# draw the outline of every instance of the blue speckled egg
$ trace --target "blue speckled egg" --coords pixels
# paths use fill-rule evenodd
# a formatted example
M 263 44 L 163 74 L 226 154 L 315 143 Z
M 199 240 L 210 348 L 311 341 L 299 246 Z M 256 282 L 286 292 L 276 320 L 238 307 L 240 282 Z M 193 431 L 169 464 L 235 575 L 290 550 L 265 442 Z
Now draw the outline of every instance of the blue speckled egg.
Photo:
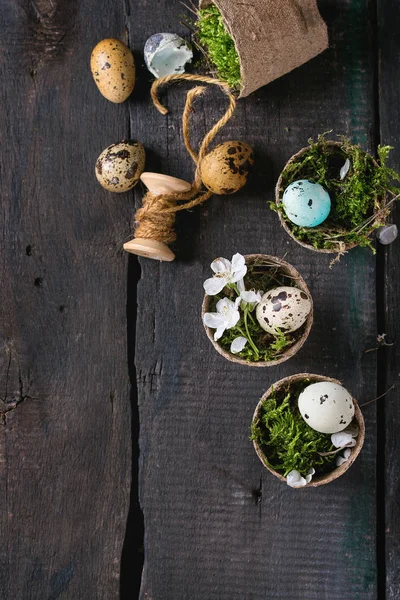
M 326 220 L 331 210 L 331 202 L 329 194 L 320 184 L 307 180 L 297 180 L 289 185 L 284 192 L 282 200 L 284 210 L 287 216 L 294 224 L 305 227 L 316 227 Z

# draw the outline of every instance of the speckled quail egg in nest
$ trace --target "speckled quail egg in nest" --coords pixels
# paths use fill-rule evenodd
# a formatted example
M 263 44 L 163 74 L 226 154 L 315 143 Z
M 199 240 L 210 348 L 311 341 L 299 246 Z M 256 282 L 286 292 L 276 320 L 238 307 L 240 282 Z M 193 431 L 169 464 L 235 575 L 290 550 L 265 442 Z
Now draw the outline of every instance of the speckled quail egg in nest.
M 341 431 L 350 425 L 353 419 L 355 411 L 354 404 L 351 394 L 342 386 L 333 382 L 323 381 L 308 385 L 300 394 L 298 400 L 298 406 L 301 414 L 306 423 L 313 429 L 321 433 L 332 434 Z
M 312 309 L 312 304 L 310 299 L 305 292 L 295 287 L 285 286 L 281 286 L 269 290 L 263 296 L 256 310 L 256 316 L 261 328 L 272 335 L 276 335 L 278 331 L 287 332 L 293 332 L 300 328 L 305 322 Z
M 284 192 L 282 200 L 283 207 L 286 214 L 290 221 L 299 226 L 312 228 L 317 226 L 326 220 L 329 215 L 331 208 L 331 201 L 328 192 L 319 184 L 315 182 L 307 180 L 297 180 L 289 185 Z

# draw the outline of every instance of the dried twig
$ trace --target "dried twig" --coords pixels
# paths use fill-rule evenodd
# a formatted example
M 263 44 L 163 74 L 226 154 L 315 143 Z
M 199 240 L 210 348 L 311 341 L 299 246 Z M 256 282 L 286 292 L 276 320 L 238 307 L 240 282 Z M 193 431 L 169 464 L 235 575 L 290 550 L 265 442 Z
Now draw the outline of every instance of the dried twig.
M 347 448 L 354 447 L 354 446 L 353 442 L 349 442 L 348 444 L 337 449 L 329 452 L 317 452 L 317 454 L 324 457 L 327 456 L 333 455 Z
M 360 408 L 365 407 L 365 406 L 374 402 L 385 396 L 391 391 L 395 388 L 395 384 L 391 384 L 393 385 L 385 392 L 379 396 L 361 405 L 360 404 Z

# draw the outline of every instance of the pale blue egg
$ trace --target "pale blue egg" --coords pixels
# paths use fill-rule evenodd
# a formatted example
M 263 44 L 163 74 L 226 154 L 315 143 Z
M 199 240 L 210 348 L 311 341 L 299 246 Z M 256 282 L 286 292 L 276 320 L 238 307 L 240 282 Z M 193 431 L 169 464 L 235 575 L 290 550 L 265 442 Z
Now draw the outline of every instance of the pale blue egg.
M 320 184 L 307 180 L 297 180 L 289 185 L 284 192 L 282 200 L 284 210 L 287 216 L 294 224 L 305 227 L 316 227 L 326 220 L 331 210 L 331 202 L 329 194 Z
M 181 74 L 185 72 L 185 64 L 192 61 L 193 55 L 191 45 L 175 33 L 158 33 L 153 35 L 146 41 L 144 49 L 144 55 L 145 63 L 149 71 L 157 78 L 175 74 Z

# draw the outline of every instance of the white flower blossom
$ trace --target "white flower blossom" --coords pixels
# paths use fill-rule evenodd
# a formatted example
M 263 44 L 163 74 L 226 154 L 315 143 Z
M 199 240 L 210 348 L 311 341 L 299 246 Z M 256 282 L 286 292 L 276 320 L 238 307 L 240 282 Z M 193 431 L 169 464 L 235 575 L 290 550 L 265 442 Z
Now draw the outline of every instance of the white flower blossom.
M 243 349 L 246 345 L 248 341 L 245 337 L 239 336 L 234 339 L 231 345 L 230 349 L 231 353 L 236 354 L 242 351 Z
M 336 466 L 340 466 L 346 462 L 347 462 L 351 454 L 351 450 L 350 448 L 346 448 L 343 453 L 343 456 L 337 456 L 336 461 Z
M 307 472 L 306 477 L 302 477 L 300 473 L 296 469 L 289 472 L 286 479 L 289 486 L 294 488 L 298 488 L 306 486 L 312 479 L 312 477 L 315 473 L 315 469 L 312 468 Z
M 237 282 L 237 286 L 240 293 L 236 301 L 236 305 L 238 306 L 240 305 L 242 309 L 249 307 L 250 311 L 253 311 L 256 306 L 261 300 L 263 293 L 264 292 L 260 290 L 257 292 L 253 290 L 246 291 L 243 278 Z
M 225 330 L 234 327 L 240 319 L 240 314 L 235 305 L 235 303 L 227 298 L 222 298 L 216 305 L 217 313 L 205 313 L 203 319 L 205 325 L 216 330 L 214 334 L 214 340 L 216 341 L 221 338 Z
M 211 295 L 215 295 L 221 292 L 225 286 L 231 283 L 235 283 L 242 279 L 247 272 L 247 267 L 245 263 L 245 258 L 241 254 L 237 253 L 232 257 L 232 262 L 224 258 L 218 258 L 211 263 L 211 268 L 215 274 L 213 277 L 206 280 L 203 285 L 206 294 Z

